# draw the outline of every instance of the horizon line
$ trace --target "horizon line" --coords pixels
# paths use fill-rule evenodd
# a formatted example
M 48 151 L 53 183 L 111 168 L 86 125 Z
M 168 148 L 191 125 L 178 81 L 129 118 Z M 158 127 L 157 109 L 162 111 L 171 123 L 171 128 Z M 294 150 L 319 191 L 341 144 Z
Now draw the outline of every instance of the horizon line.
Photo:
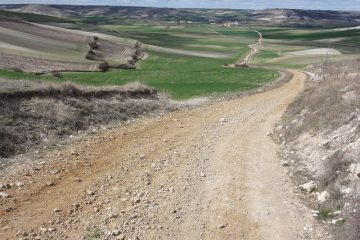
M 165 9 L 196 9 L 213 10 L 217 10 L 215 9 L 222 10 L 296 10 L 317 11 L 327 11 L 348 12 L 360 12 L 360 10 L 344 10 L 338 9 L 340 10 L 330 9 L 316 9 L 294 8 L 257 8 L 259 9 L 253 8 L 215 8 L 210 7 L 206 8 L 196 7 L 183 8 L 171 7 L 158 7 L 150 6 L 120 5 L 113 5 L 91 4 L 66 4 L 46 3 L 0 3 L 0 5 L 34 5 L 55 6 L 88 6 L 109 7 L 118 7 L 139 8 L 144 8 Z

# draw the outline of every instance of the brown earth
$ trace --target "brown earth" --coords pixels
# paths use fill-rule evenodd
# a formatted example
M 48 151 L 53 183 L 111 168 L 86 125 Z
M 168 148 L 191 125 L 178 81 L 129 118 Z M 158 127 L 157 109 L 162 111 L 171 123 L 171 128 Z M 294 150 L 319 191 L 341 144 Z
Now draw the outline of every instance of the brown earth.
M 278 147 L 268 135 L 273 129 L 290 102 L 302 91 L 306 74 L 292 69 L 294 76 L 292 80 L 278 88 L 237 99 L 220 101 L 190 110 L 183 110 L 158 118 L 145 118 L 90 137 L 64 149 L 52 151 L 37 163 L 7 172 L 2 181 L 8 183 L 18 183 L 6 191 L 11 196 L 1 199 L 0 239 L 36 239 L 93 239 L 252 239 L 292 240 L 299 239 L 327 239 L 325 232 L 319 227 L 309 211 L 298 199 L 277 154 Z

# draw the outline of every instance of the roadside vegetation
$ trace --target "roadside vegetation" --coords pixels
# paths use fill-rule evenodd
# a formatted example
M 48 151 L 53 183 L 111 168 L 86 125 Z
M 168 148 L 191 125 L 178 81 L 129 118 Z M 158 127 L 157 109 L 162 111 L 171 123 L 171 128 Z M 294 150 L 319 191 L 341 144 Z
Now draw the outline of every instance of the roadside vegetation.
M 285 154 L 291 164 L 292 175 L 299 185 L 307 183 L 309 194 L 313 202 L 313 206 L 317 212 L 319 219 L 331 225 L 336 239 L 357 240 L 360 234 L 360 210 L 358 204 L 360 200 L 358 193 L 360 188 L 360 163 L 359 159 L 360 139 L 360 60 L 341 62 L 325 62 L 321 64 L 311 66 L 309 70 L 314 73 L 313 79 L 307 83 L 307 88 L 289 107 L 285 115 L 279 136 L 281 140 L 285 145 Z
M 119 122 L 123 122 L 140 115 L 151 113 L 159 109 L 165 109 L 164 103 L 159 98 L 156 91 L 141 84 L 133 84 L 121 87 L 99 88 L 80 87 L 72 84 L 50 85 L 44 82 L 15 81 L 9 80 L 1 80 L 0 83 L 1 90 L 0 95 L 0 111 L 7 114 L 0 114 L 0 157 L 10 157 L 16 154 L 24 153 L 43 145 L 56 145 L 59 141 L 67 139 L 69 136 L 78 134 L 80 132 L 99 129 L 109 124 Z

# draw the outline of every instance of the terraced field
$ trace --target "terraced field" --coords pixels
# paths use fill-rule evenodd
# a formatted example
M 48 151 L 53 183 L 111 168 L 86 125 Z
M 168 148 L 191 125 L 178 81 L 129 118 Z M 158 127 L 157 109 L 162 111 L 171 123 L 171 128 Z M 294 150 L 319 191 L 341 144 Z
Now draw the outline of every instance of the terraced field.
M 261 48 L 262 51 L 255 57 L 255 63 L 274 66 L 295 67 L 303 67 L 310 64 L 324 61 L 325 58 L 336 61 L 359 58 L 360 54 L 360 28 L 329 29 L 325 30 L 317 29 L 291 29 L 283 28 L 261 29 L 257 29 L 262 32 L 265 39 Z
M 88 43 L 95 35 L 95 33 L 71 30 L 39 24 L 24 22 L 19 20 L 7 19 L 0 19 L 0 68 L 5 69 L 17 69 L 22 71 L 35 73 L 57 71 L 92 71 L 99 62 L 87 60 L 85 57 L 89 49 Z M 101 35 L 99 42 L 101 48 L 102 60 L 125 63 L 133 51 L 133 43 L 122 41 L 119 38 L 111 39 L 115 37 L 105 35 Z

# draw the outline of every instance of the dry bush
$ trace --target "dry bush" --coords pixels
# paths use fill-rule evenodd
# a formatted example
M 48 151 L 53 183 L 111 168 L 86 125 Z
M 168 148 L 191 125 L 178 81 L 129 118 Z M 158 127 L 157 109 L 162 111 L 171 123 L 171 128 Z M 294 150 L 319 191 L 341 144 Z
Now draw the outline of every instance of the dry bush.
M 85 57 L 86 59 L 91 60 L 96 60 L 97 58 L 97 56 L 95 52 L 91 50 L 89 50 Z
M 60 72 L 56 72 L 58 71 L 54 72 L 51 73 L 53 77 L 59 78 L 63 78 L 63 74 Z
M 134 83 L 123 87 L 91 88 L 81 87 L 72 84 L 54 85 L 48 85 L 38 88 L 0 93 L 0 157 L 10 157 L 17 154 L 26 152 L 45 143 L 53 143 L 57 141 L 65 139 L 70 135 L 92 128 L 120 121 L 125 121 L 140 115 L 153 112 L 163 107 L 163 103 L 159 101 L 156 91 L 138 83 Z
M 320 76 L 321 80 L 314 82 L 309 82 L 308 87 L 303 93 L 299 95 L 293 103 L 289 107 L 285 116 L 288 122 L 290 122 L 294 120 L 302 123 L 285 132 L 289 140 L 294 140 L 296 137 L 305 132 L 316 133 L 320 131 L 333 131 L 347 122 L 351 119 L 350 114 L 360 107 L 360 76 L 355 72 L 357 64 L 353 63 L 334 63 L 330 66 L 326 67 L 327 70 Z M 348 101 L 346 98 L 347 94 L 352 92 L 356 93 Z
M 315 66 L 311 69 L 315 74 L 316 78 L 307 83 L 307 88 L 288 108 L 284 116 L 283 122 L 285 126 L 281 132 L 287 144 L 286 147 L 295 153 L 298 159 L 294 167 L 298 169 L 305 169 L 308 176 L 318 182 L 318 191 L 329 191 L 330 199 L 326 202 L 318 205 L 325 207 L 331 203 L 334 210 L 340 209 L 345 220 L 343 224 L 332 225 L 335 239 L 350 240 L 359 239 L 360 227 L 360 209 L 353 213 L 360 200 L 359 179 L 352 177 L 349 172 L 349 166 L 354 163 L 360 164 L 359 154 L 360 124 L 360 61 L 348 61 L 344 62 L 325 62 Z M 346 193 L 341 191 L 350 188 L 352 192 Z
M 245 68 L 249 68 L 249 65 L 244 63 L 238 64 L 239 63 L 235 64 L 236 67 Z
M 134 46 L 135 49 L 141 49 L 142 45 L 139 41 L 137 41 Z
M 105 72 L 109 70 L 110 68 L 110 66 L 108 62 L 104 61 L 105 62 L 101 62 L 98 66 L 98 69 L 103 72 Z
M 91 50 L 95 50 L 99 49 L 99 46 L 97 42 L 95 41 L 91 41 L 93 42 L 89 42 L 88 44 Z

